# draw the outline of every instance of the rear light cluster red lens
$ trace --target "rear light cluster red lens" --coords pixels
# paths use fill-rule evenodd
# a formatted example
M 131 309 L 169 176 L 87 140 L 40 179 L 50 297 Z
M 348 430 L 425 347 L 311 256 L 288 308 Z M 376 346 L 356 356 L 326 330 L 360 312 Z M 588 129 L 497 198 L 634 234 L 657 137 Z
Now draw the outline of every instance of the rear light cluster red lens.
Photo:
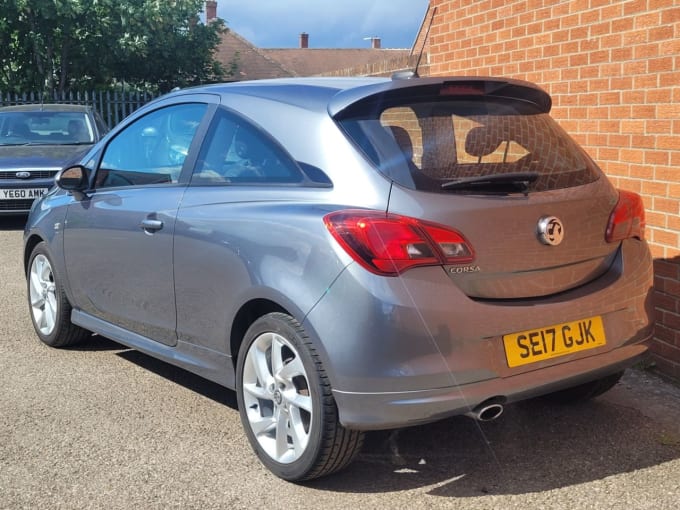
M 640 196 L 633 192 L 623 190 L 619 190 L 619 198 L 618 202 L 610 216 L 605 237 L 607 242 L 615 242 L 630 238 L 644 239 L 646 226 L 644 205 Z
M 468 241 L 458 232 L 443 226 L 408 217 L 369 210 L 342 210 L 324 216 L 325 225 L 333 236 L 353 259 L 371 272 L 382 275 L 395 276 L 413 267 L 452 264 L 461 264 L 471 262 L 474 258 L 474 252 Z

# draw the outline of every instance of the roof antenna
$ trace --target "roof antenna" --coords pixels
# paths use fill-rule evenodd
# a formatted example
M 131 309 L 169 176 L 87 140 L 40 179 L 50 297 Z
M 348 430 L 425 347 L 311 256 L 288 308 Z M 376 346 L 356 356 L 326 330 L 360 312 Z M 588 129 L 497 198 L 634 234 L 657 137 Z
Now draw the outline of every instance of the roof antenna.
M 421 49 L 419 53 L 415 68 L 411 71 L 401 71 L 393 73 L 391 78 L 394 80 L 407 79 L 419 78 L 418 70 L 421 60 L 429 35 L 430 30 L 435 16 L 436 15 L 437 7 L 435 6 L 432 11 L 432 13 L 423 42 Z

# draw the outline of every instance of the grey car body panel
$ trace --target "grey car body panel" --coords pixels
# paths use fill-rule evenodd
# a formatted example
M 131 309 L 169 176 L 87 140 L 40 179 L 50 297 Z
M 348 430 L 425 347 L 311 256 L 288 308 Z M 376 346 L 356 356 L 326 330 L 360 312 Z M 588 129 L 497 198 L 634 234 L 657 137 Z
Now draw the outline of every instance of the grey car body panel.
M 443 194 L 427 194 L 427 209 L 422 207 L 424 200 L 423 193 L 395 186 L 391 194 L 389 212 L 418 217 L 449 226 L 459 231 L 470 241 L 476 252 L 476 257 L 471 271 L 456 271 L 457 267 L 448 267 L 448 275 L 467 296 L 491 299 L 503 299 L 544 296 L 562 292 L 586 283 L 602 274 L 609 268 L 617 249 L 617 243 L 606 243 L 604 236 L 604 228 L 618 198 L 618 194 L 606 179 L 601 178 L 593 183 L 566 189 L 514 196 L 478 196 L 468 195 L 453 197 Z M 557 246 L 548 246 L 540 242 L 537 232 L 539 218 L 556 215 L 564 225 L 564 240 Z
M 243 98 L 248 96 L 274 102 L 278 104 L 287 104 L 302 109 L 323 113 L 327 112 L 332 98 L 342 91 L 378 87 L 383 90 L 384 86 L 392 81 L 386 78 L 357 78 L 351 77 L 341 78 L 309 77 L 266 80 L 248 81 L 211 85 L 203 89 L 216 93 L 223 94 L 223 102 L 236 98 Z
M 532 376 L 513 378 L 520 374 L 540 374 L 542 370 L 579 359 L 591 359 L 586 370 L 574 376 L 580 383 L 616 371 L 605 361 L 623 345 L 638 345 L 629 352 L 636 357 L 646 349 L 639 345 L 652 337 L 652 279 L 651 258 L 644 242 L 632 240 L 623 243 L 609 271 L 586 285 L 548 298 L 520 300 L 472 300 L 442 275 L 443 268 L 416 268 L 397 278 L 385 279 L 369 274 L 353 264 L 341 275 L 306 319 L 305 326 L 322 339 L 324 361 L 332 379 L 334 391 L 341 394 L 339 410 L 342 423 L 351 427 L 386 428 L 404 425 L 406 421 L 388 417 L 380 403 L 399 402 L 415 409 L 423 397 L 437 395 L 435 407 L 442 406 L 442 394 L 455 401 L 449 403 L 454 414 L 462 411 L 462 402 L 469 409 L 486 400 L 498 396 L 513 400 L 525 392 Z M 609 344 L 601 348 L 512 369 L 507 368 L 502 339 L 504 334 L 571 321 L 597 314 L 603 316 Z M 547 388 L 535 389 L 534 395 L 575 384 L 574 380 L 560 381 L 565 369 L 555 369 Z M 622 277 L 624 265 L 639 276 L 637 283 Z M 494 394 L 479 390 L 492 380 L 504 382 L 488 386 L 502 389 Z M 363 295 L 361 300 L 348 300 L 347 296 Z M 414 411 L 411 424 L 419 422 Z
M 184 187 L 174 186 L 151 187 L 99 191 L 90 197 L 69 205 L 64 236 L 64 249 L 67 272 L 75 305 L 82 310 L 124 327 L 132 331 L 170 345 L 176 344 L 173 269 L 173 239 L 175 220 Z M 163 222 L 163 228 L 151 234 L 139 227 L 144 219 L 153 219 Z M 91 255 L 93 243 L 99 252 L 107 255 L 105 265 L 99 257 Z
M 91 191 L 69 206 L 64 237 L 65 264 L 74 306 L 92 315 L 126 328 L 133 332 L 171 346 L 177 344 L 174 287 L 173 240 L 176 216 L 185 188 L 185 184 L 162 184 L 127 188 L 107 188 Z M 155 107 L 160 108 L 182 102 L 217 103 L 218 97 L 208 94 L 192 94 L 179 99 L 167 98 L 155 102 Z M 107 256 L 107 264 L 102 264 L 98 257 L 92 257 L 88 248 L 93 241 Z M 189 158 L 184 161 L 184 169 L 190 167 L 199 143 L 195 142 Z M 143 224 L 148 221 L 160 222 L 161 228 L 157 230 L 144 229 Z M 196 136 L 203 134 L 210 120 L 207 112 Z M 144 115 L 155 108 L 144 108 L 123 125 Z M 119 128 L 105 142 L 115 138 Z
M 636 362 L 644 359 L 647 354 L 647 346 L 640 344 L 635 344 L 593 357 L 573 360 L 567 365 L 561 364 L 545 368 L 537 372 L 521 373 L 509 378 L 494 378 L 463 386 L 451 386 L 429 390 L 401 392 L 361 393 L 334 391 L 334 397 L 340 411 L 340 420 L 346 427 L 364 430 L 381 430 L 427 423 L 466 413 L 483 403 L 492 403 L 504 405 L 572 387 L 625 370 Z
M 322 339 L 335 338 L 335 341 L 324 341 L 331 367 L 345 360 L 334 379 L 337 390 L 360 392 L 364 388 L 374 388 L 378 391 L 399 391 L 429 389 L 450 385 L 455 372 L 455 384 L 468 384 L 484 378 L 497 377 L 566 361 L 559 358 L 508 370 L 499 337 L 504 334 L 571 321 L 597 314 L 615 317 L 622 311 L 630 316 L 623 325 L 605 319 L 605 330 L 615 332 L 607 349 L 611 349 L 624 342 L 641 340 L 638 331 L 648 331 L 651 323 L 647 315 L 651 301 L 651 272 L 647 265 L 651 260 L 644 256 L 645 244 L 638 242 L 618 253 L 617 259 L 608 272 L 584 286 L 548 298 L 519 300 L 472 300 L 444 276 L 442 267 L 416 268 L 396 278 L 382 278 L 367 273 L 356 265 L 351 265 L 335 282 L 306 319 Z M 634 284 L 621 277 L 624 263 L 636 266 L 645 285 Z M 356 296 L 359 288 L 364 290 L 363 299 L 347 300 L 347 296 Z M 442 367 L 438 372 L 429 364 L 419 364 L 425 358 Z M 365 345 L 366 338 L 381 338 L 381 343 Z M 626 291 L 614 298 L 610 296 L 612 289 Z M 349 325 L 343 317 L 354 317 Z M 366 354 L 356 358 L 357 351 Z M 481 349 L 487 356 L 479 356 Z
M 314 78 L 218 85 L 176 93 L 151 103 L 123 122 L 111 136 L 150 111 L 178 101 L 197 100 L 232 109 L 271 135 L 297 163 L 321 169 L 333 185 L 192 185 L 190 178 L 199 147 L 192 145 L 177 185 L 87 191 L 85 201 L 58 191 L 35 205 L 24 236 L 29 247 L 38 239 L 45 239 L 74 308 L 74 323 L 232 388 L 234 384 L 233 320 L 242 308 L 255 300 L 268 300 L 302 323 L 329 376 L 343 424 L 358 429 L 388 428 L 424 422 L 465 411 L 490 397 L 510 401 L 583 382 L 623 369 L 646 350 L 644 343 L 651 335 L 652 263 L 646 243 L 634 238 L 608 245 L 600 238 L 618 195 L 604 178 L 577 188 L 514 196 L 468 196 L 419 192 L 397 186 L 374 168 L 331 118 L 361 99 L 421 83 L 434 85 L 455 79 L 431 79 L 409 83 L 378 79 L 328 79 Z M 479 271 L 452 274 L 451 267 L 418 267 L 395 277 L 378 276 L 361 267 L 333 238 L 322 222 L 326 213 L 349 208 L 365 208 L 410 216 L 456 228 L 468 238 L 476 251 Z M 511 369 L 507 365 L 501 337 L 505 334 L 602 315 L 608 345 Z M 558 215 L 565 221 L 566 235 L 562 246 L 542 246 L 535 235 L 536 223 L 542 215 Z M 517 93 L 528 93 L 548 111 L 547 95 L 537 87 L 511 82 Z M 599 225 L 599 237 L 590 239 L 576 212 L 586 210 L 587 220 Z M 138 226 L 145 217 L 163 221 L 163 229 L 149 234 Z M 508 233 L 508 241 L 489 234 L 490 226 L 500 222 L 498 231 Z M 508 257 L 515 266 L 505 273 L 497 258 Z M 197 140 L 207 131 L 212 109 L 197 132 Z M 90 153 L 95 166 L 99 152 Z M 508 80 L 493 80 L 492 88 Z
M 234 355 L 229 349 L 231 322 L 243 305 L 255 299 L 265 299 L 278 304 L 300 320 L 321 297 L 346 264 L 329 246 L 328 233 L 320 219 L 324 214 L 333 210 L 332 206 L 319 200 L 316 195 L 330 192 L 307 189 L 230 189 L 192 187 L 187 190 L 178 218 L 175 240 L 175 253 L 178 332 L 181 339 Z

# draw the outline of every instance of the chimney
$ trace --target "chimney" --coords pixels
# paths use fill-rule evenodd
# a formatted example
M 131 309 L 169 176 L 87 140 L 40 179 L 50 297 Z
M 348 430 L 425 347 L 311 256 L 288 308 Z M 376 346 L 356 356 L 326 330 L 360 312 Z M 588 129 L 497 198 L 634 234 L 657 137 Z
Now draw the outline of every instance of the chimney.
M 213 0 L 208 0 L 205 2 L 206 16 L 206 23 L 209 23 L 217 18 L 217 1 Z
M 381 39 L 378 37 L 372 37 L 371 40 L 372 45 L 372 49 L 380 49 L 381 47 Z
M 309 37 L 308 33 L 302 32 L 299 36 L 299 48 L 303 49 L 308 48 Z

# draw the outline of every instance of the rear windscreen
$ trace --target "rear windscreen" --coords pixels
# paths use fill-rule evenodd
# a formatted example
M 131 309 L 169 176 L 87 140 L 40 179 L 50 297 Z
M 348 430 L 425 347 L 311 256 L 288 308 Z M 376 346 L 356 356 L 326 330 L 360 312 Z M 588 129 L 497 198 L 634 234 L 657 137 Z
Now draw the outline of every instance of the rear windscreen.
M 526 192 L 565 188 L 587 184 L 598 179 L 600 172 L 590 158 L 558 125 L 547 113 L 542 113 L 529 103 L 510 99 L 481 97 L 407 103 L 372 104 L 367 113 L 354 111 L 338 120 L 344 131 L 382 173 L 402 186 L 426 191 L 457 192 L 504 192 L 516 190 Z M 515 178 L 522 182 L 523 188 L 507 186 Z

